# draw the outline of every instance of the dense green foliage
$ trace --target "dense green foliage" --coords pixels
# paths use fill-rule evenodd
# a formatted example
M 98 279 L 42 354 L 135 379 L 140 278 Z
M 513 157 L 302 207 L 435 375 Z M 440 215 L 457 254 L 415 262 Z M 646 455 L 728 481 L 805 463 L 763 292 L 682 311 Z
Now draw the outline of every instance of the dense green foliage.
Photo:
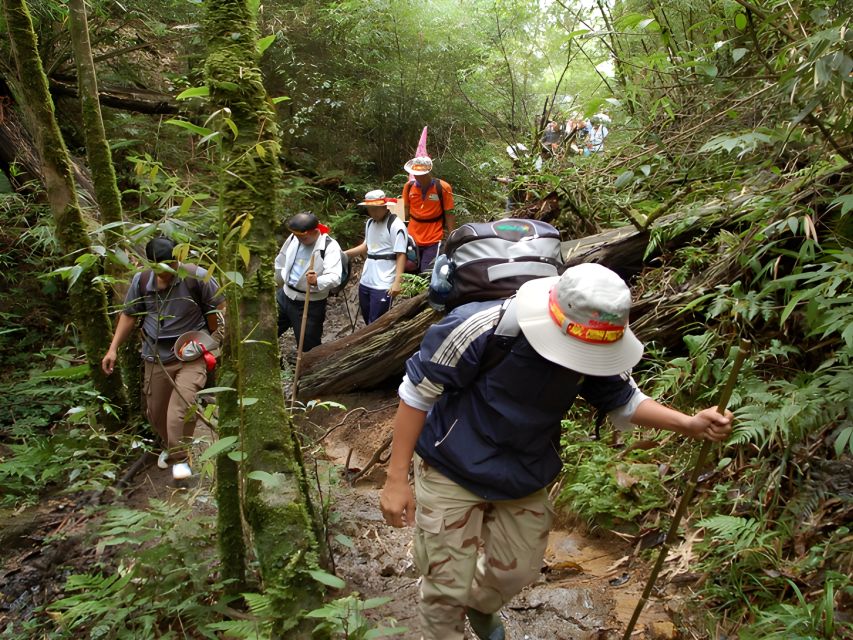
M 307 0 L 261 6 L 264 80 L 269 95 L 288 98 L 276 104 L 285 175 L 275 189 L 283 207 L 278 220 L 303 207 L 318 211 L 345 243 L 361 234 L 362 221 L 352 204 L 370 187 L 398 193 L 403 183 L 402 164 L 412 153 L 422 126 L 429 125 L 428 151 L 437 159 L 437 172 L 454 185 L 462 219 L 484 219 L 503 210 L 504 188 L 491 180 L 510 171 L 505 145 L 520 141 L 535 149 L 544 119 L 605 110 L 613 117 L 606 153 L 588 159 L 565 153 L 536 166 L 531 156 L 519 162 L 512 179 L 536 200 L 552 194 L 558 203 L 557 224 L 568 238 L 623 224 L 649 230 L 648 263 L 635 283 L 638 295 L 671 294 L 672 342 L 651 343 L 637 379 L 650 395 L 688 411 L 716 402 L 733 343 L 747 336 L 754 345 L 730 404 L 738 416 L 736 433 L 708 465 L 683 527 L 700 579 L 693 587 L 709 608 L 680 620 L 696 636 L 758 638 L 850 638 L 853 561 L 853 428 L 850 390 L 853 386 L 853 224 L 853 111 L 849 109 L 853 47 L 849 11 L 842 2 L 627 0 L 589 10 L 568 3 L 514 2 L 429 3 Z M 50 271 L 76 277 L 100 264 L 95 255 L 63 261 L 32 186 L 2 202 L 4 304 L 0 334 L 0 375 L 7 388 L 0 420 L 0 478 L 5 506 L 36 500 L 38 490 L 99 488 L 119 465 L 103 451 L 129 449 L 137 439 L 104 440 L 89 408 L 64 416 L 68 407 L 94 407 L 91 387 L 73 373 L 82 360 L 74 331 L 64 335 L 65 286 Z M 190 624 L 202 635 L 224 630 L 243 638 L 266 623 L 270 595 L 245 597 L 252 620 L 233 619 L 218 600 L 222 580 L 197 581 L 211 570 L 210 556 L 185 551 L 163 504 L 147 511 L 111 514 L 166 533 L 161 544 L 136 548 L 133 568 L 108 559 L 69 580 L 64 598 L 45 610 L 62 613 L 67 633 L 142 634 Z M 129 267 L 128 257 L 157 226 L 180 238 L 192 238 L 204 264 L 214 262 L 217 211 L 216 139 L 198 140 L 215 130 L 200 99 L 183 101 L 177 127 L 151 115 L 109 109 L 104 116 L 130 221 L 119 244 L 107 242 L 91 221 L 94 251 Z M 693 444 L 643 431 L 591 440 L 590 417 L 579 407 L 566 422 L 564 474 L 558 504 L 593 525 L 652 539 L 672 514 L 694 451 Z M 100 83 L 144 86 L 167 97 L 203 83 L 199 8 L 194 4 L 147 0 L 137 6 L 96 2 L 91 23 Z M 62 4 L 33 2 L 44 66 L 53 77 L 72 70 Z M 362 604 L 358 599 L 329 604 L 322 626 L 342 638 L 351 611 L 360 634 Z M 82 151 L 75 107 L 59 99 L 60 124 L 72 150 Z M 154 575 L 167 583 L 172 572 L 188 583 L 154 597 L 137 579 Z M 210 543 L 210 522 L 202 519 L 187 536 Z M 4 48 L 0 70 L 11 86 L 16 82 Z M 11 184 L 20 188 L 15 166 L 3 166 Z

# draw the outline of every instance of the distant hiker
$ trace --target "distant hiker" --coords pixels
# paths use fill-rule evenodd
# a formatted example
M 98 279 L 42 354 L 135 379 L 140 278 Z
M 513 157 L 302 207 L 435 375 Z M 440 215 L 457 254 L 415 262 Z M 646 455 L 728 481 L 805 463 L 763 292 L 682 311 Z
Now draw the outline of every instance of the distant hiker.
M 438 251 L 438 246 L 445 234 L 450 232 L 456 227 L 456 218 L 452 211 L 454 204 L 451 184 L 432 176 L 433 164 L 429 157 L 415 157 L 407 162 L 404 167 L 405 172 L 414 176 L 415 180 L 408 182 L 403 189 L 403 201 L 408 223 L 408 232 L 418 245 L 419 261 L 418 270 L 422 272 L 428 270 L 434 261 Z
M 415 526 L 413 555 L 421 575 L 419 612 L 423 640 L 462 640 L 466 616 L 480 640 L 504 640 L 505 632 L 498 610 L 523 588 L 539 576 L 553 513 L 546 488 L 563 468 L 560 452 L 561 421 L 579 394 L 620 428 L 632 424 L 665 429 L 693 438 L 723 441 L 731 431 L 731 411 L 724 417 L 711 407 L 690 416 L 657 403 L 639 390 L 628 372 L 642 358 L 643 346 L 629 329 L 630 291 L 618 275 L 599 264 L 584 264 L 567 269 L 562 276 L 535 278 L 522 285 L 513 299 L 463 304 L 428 329 L 419 349 L 407 362 L 395 421 L 390 461 L 380 503 L 386 521 L 394 527 Z M 413 456 L 415 501 L 408 478 Z
M 292 216 L 286 225 L 291 234 L 284 242 L 275 260 L 275 279 L 279 287 L 276 293 L 278 312 L 278 336 L 282 335 L 287 329 L 292 328 L 298 342 L 301 331 L 303 310 L 306 293 L 310 290 L 303 351 L 307 352 L 321 343 L 328 298 L 331 289 L 342 282 L 342 262 L 340 245 L 328 235 L 329 228 L 321 224 L 315 214 L 305 211 Z M 313 269 L 308 271 L 313 256 Z
M 563 138 L 563 133 L 561 132 L 559 124 L 553 120 L 549 120 L 543 133 L 542 138 L 542 143 L 546 151 L 552 156 L 558 155 L 561 142 Z
M 364 207 L 369 217 L 366 222 L 364 240 L 361 244 L 344 252 L 351 258 L 357 256 L 366 256 L 359 284 L 359 305 L 365 324 L 371 324 L 390 309 L 393 299 L 402 291 L 402 279 L 405 269 L 408 234 L 404 222 L 389 211 L 388 204 L 397 200 L 386 197 L 384 190 L 374 190 L 366 193 L 364 201 L 358 204 Z
M 609 132 L 601 117 L 597 116 L 593 116 L 590 120 L 589 125 L 586 127 L 587 133 L 585 144 L 584 155 L 590 155 L 594 153 L 598 153 L 604 151 L 604 140 L 607 136 Z
M 187 419 L 187 410 L 206 383 L 209 359 L 205 353 L 216 348 L 216 341 L 211 336 L 221 329 L 221 311 L 224 307 L 224 297 L 218 293 L 218 284 L 202 267 L 178 262 L 173 256 L 175 243 L 167 237 L 156 237 L 146 244 L 146 257 L 156 267 L 134 274 L 122 308 L 110 346 L 102 361 L 102 370 L 110 376 L 116 364 L 118 347 L 129 338 L 137 322 L 141 318 L 142 339 L 141 354 L 144 361 L 144 391 L 147 417 L 164 448 L 158 459 L 158 466 L 166 469 L 171 462 L 173 479 L 183 479 L 193 473 L 187 461 L 189 444 L 192 440 L 196 421 L 194 417 Z M 183 344 L 191 337 L 190 345 Z
M 588 132 L 586 128 L 587 124 L 583 118 L 576 114 L 566 120 L 565 129 L 565 142 L 570 150 L 574 154 L 578 154 L 582 153 L 580 145 L 584 146 Z

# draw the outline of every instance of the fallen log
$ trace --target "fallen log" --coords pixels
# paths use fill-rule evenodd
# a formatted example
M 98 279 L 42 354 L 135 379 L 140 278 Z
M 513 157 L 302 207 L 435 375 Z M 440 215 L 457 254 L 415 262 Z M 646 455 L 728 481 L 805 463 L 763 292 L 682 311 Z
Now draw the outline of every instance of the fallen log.
M 105 85 L 100 85 L 98 90 L 99 102 L 103 106 L 125 111 L 159 115 L 177 114 L 180 110 L 179 106 L 170 95 L 155 91 L 136 88 Z M 73 78 L 54 77 L 50 78 L 50 89 L 54 94 L 78 97 L 78 87 L 76 82 Z
M 341 339 L 318 346 L 303 356 L 297 397 L 303 400 L 323 394 L 327 395 L 345 393 L 358 389 L 375 388 L 391 377 L 402 375 L 404 362 L 417 348 L 427 328 L 441 317 L 426 305 L 426 294 L 422 293 L 413 298 L 400 302 L 378 320 Z

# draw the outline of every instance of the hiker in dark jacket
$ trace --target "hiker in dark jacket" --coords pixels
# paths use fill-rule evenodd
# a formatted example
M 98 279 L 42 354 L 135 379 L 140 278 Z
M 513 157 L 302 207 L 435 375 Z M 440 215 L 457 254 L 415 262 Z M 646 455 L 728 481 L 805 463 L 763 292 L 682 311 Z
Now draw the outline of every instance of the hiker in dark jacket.
M 195 429 L 195 418 L 187 419 L 187 411 L 207 381 L 207 361 L 202 351 L 215 349 L 215 342 L 209 334 L 218 334 L 224 302 L 217 283 L 203 268 L 179 262 L 172 256 L 176 244 L 168 238 L 158 236 L 146 244 L 146 257 L 157 267 L 134 274 L 126 296 L 123 310 L 119 315 L 111 345 L 102 360 L 102 368 L 107 375 L 112 374 L 116 363 L 118 347 L 129 338 L 139 317 L 143 336 L 141 353 L 144 363 L 143 391 L 145 396 L 147 417 L 165 448 L 158 458 L 158 465 L 165 469 L 171 462 L 173 478 L 182 479 L 192 475 L 187 461 L 188 449 Z M 180 356 L 182 344 L 175 344 L 189 332 L 202 332 L 196 339 L 206 347 L 191 358 Z
M 724 440 L 730 432 L 731 412 L 722 417 L 712 407 L 690 416 L 652 401 L 639 390 L 628 372 L 642 357 L 643 347 L 627 326 L 631 291 L 615 273 L 596 263 L 569 268 L 562 276 L 527 281 L 505 308 L 502 301 L 465 303 L 429 329 L 418 351 L 408 360 L 401 388 L 388 472 L 380 503 L 386 521 L 393 526 L 415 526 L 414 557 L 422 576 L 419 611 L 424 640 L 462 640 L 466 616 L 480 640 L 501 640 L 506 636 L 498 610 L 539 574 L 553 515 L 546 488 L 557 476 L 563 464 L 560 455 L 560 422 L 579 394 L 619 427 L 634 425 L 660 428 L 698 439 Z M 516 323 L 516 338 L 495 358 L 496 341 L 493 337 L 498 320 Z M 416 503 L 407 477 L 413 456 Z

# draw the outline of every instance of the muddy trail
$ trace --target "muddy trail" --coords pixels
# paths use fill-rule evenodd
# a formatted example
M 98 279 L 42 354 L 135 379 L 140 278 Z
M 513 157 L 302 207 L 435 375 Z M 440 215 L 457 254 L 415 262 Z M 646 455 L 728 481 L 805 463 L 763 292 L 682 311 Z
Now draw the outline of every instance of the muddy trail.
M 389 603 L 365 613 L 370 619 L 387 626 L 404 626 L 408 631 L 393 637 L 409 640 L 420 638 L 416 613 L 418 580 L 412 558 L 412 529 L 395 529 L 385 524 L 379 509 L 379 496 L 385 477 L 383 452 L 390 436 L 397 403 L 395 383 L 381 390 L 319 399 L 336 404 L 332 406 L 321 403 L 294 415 L 310 465 L 318 470 L 330 506 L 328 540 L 333 553 L 335 573 L 363 598 L 390 597 Z M 202 474 L 176 484 L 151 456 L 121 492 L 99 495 L 51 496 L 34 508 L 11 515 L 33 519 L 5 549 L 0 567 L 0 630 L 11 621 L 28 619 L 37 608 L 61 597 L 67 576 L 88 571 L 100 557 L 92 538 L 104 514 L 101 506 L 116 505 L 146 510 L 153 500 L 186 503 L 194 513 L 210 516 L 215 510 L 211 477 Z M 637 543 L 606 532 L 595 535 L 558 517 L 538 581 L 523 591 L 501 611 L 511 640 L 614 640 L 621 637 L 645 584 L 648 568 L 637 559 Z M 689 613 L 681 593 L 660 593 L 648 603 L 633 636 L 636 640 L 685 638 L 674 621 Z M 324 329 L 324 341 L 333 340 L 362 325 L 354 300 L 341 297 L 332 300 Z M 283 368 L 290 373 L 295 354 L 293 336 L 286 333 L 281 342 Z M 204 426 L 196 432 L 195 457 L 216 438 Z

